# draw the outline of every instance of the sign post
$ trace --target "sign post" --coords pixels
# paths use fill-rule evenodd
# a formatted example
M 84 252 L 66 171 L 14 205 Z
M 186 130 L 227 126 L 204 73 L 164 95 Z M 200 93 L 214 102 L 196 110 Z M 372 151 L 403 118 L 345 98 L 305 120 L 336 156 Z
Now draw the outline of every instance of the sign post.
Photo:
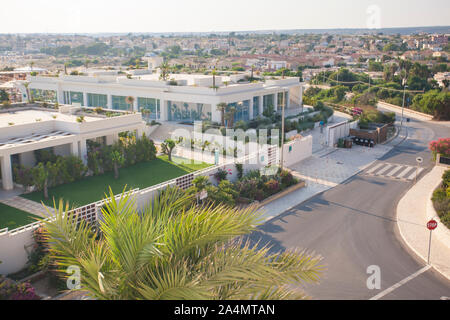
M 416 167 L 415 183 L 416 185 L 417 181 L 418 171 L 421 163 L 423 163 L 423 159 L 422 157 L 418 157 L 416 160 L 418 164 L 417 169 Z
M 437 227 L 437 222 L 434 220 L 432 220 L 427 223 L 427 227 L 430 231 L 429 245 L 428 256 L 428 266 L 430 263 L 430 259 L 431 247 L 432 233 Z

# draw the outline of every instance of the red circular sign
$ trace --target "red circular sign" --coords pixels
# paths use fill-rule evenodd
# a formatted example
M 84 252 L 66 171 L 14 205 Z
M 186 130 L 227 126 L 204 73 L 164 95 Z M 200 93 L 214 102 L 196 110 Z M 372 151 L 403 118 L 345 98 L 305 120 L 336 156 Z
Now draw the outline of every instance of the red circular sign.
M 427 223 L 427 228 L 432 231 L 433 230 L 435 230 L 436 229 L 438 224 L 435 220 L 432 220 Z

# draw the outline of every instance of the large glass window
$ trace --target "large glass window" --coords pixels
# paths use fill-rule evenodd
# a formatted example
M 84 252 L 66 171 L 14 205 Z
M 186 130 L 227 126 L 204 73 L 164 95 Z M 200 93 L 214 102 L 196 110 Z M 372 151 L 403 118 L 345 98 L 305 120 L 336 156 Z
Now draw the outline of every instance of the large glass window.
M 249 121 L 249 112 L 250 100 L 246 100 L 240 102 L 228 104 L 228 108 L 233 107 L 235 108 L 234 117 L 234 121 L 235 125 L 238 121 Z
M 260 97 L 258 96 L 254 97 L 253 98 L 253 116 L 255 119 L 258 115 L 259 117 L 259 111 Z
M 91 107 L 101 107 L 106 108 L 107 106 L 107 95 L 99 94 L 94 94 L 88 93 L 88 106 Z
M 211 105 L 208 105 L 200 103 L 188 103 L 172 101 L 168 101 L 168 121 L 192 121 L 211 120 Z
M 81 92 L 64 91 L 64 103 L 67 104 L 79 104 L 83 106 L 84 104 L 84 100 L 83 93 Z
M 57 101 L 56 96 L 56 91 L 54 90 L 47 90 L 35 89 L 31 89 L 30 92 L 32 99 L 36 101 L 46 102 L 50 102 L 54 103 Z
M 112 99 L 112 108 L 115 110 L 132 110 L 133 108 L 133 106 L 127 103 L 126 100 L 127 97 L 123 96 L 114 96 L 113 94 Z
M 274 95 L 272 94 L 268 95 L 263 96 L 263 109 L 264 111 L 271 110 L 273 113 L 274 109 Z
M 142 117 L 147 120 L 156 120 L 160 119 L 160 101 L 159 99 L 149 98 L 140 98 L 139 96 L 138 101 L 138 111 L 142 113 Z

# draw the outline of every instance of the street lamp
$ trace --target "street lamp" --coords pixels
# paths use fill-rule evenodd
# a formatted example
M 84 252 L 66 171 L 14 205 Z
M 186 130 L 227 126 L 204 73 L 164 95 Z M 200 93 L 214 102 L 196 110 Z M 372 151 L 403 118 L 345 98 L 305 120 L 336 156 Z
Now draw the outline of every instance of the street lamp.
M 408 86 L 406 84 L 406 79 L 403 79 L 404 91 L 402 107 L 402 112 L 401 123 L 401 127 L 403 127 L 404 115 L 405 99 L 406 92 L 406 88 L 408 88 Z

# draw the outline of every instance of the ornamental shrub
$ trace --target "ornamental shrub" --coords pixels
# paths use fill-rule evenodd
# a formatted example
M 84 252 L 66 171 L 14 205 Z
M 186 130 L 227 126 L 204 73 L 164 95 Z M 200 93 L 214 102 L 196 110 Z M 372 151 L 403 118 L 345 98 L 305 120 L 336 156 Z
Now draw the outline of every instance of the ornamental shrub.
M 26 282 L 25 283 L 17 284 L 6 278 L 7 277 L 0 276 L 0 300 L 40 300 L 40 297 L 36 295 L 35 290 L 30 283 Z
M 447 170 L 443 175 L 442 180 L 443 178 L 443 184 L 444 188 L 446 188 L 450 187 L 450 170 Z
M 432 152 L 434 157 L 436 158 L 436 155 L 439 154 L 446 156 L 450 156 L 450 138 L 441 138 L 436 141 L 434 141 L 430 142 L 429 148 Z
M 15 181 L 25 187 L 32 186 L 33 184 L 32 170 L 31 168 L 27 168 L 22 165 L 14 165 L 13 169 L 14 181 Z
M 265 183 L 264 187 L 267 192 L 271 195 L 275 194 L 276 193 L 280 190 L 280 185 L 278 181 L 274 179 L 271 179 Z
M 292 185 L 294 182 L 294 178 L 292 174 L 288 171 L 287 170 L 283 170 L 280 174 L 281 182 L 284 186 L 288 187 Z
M 228 173 L 227 171 L 221 168 L 219 168 L 215 174 L 214 175 L 214 176 L 219 183 L 222 181 L 227 179 Z

